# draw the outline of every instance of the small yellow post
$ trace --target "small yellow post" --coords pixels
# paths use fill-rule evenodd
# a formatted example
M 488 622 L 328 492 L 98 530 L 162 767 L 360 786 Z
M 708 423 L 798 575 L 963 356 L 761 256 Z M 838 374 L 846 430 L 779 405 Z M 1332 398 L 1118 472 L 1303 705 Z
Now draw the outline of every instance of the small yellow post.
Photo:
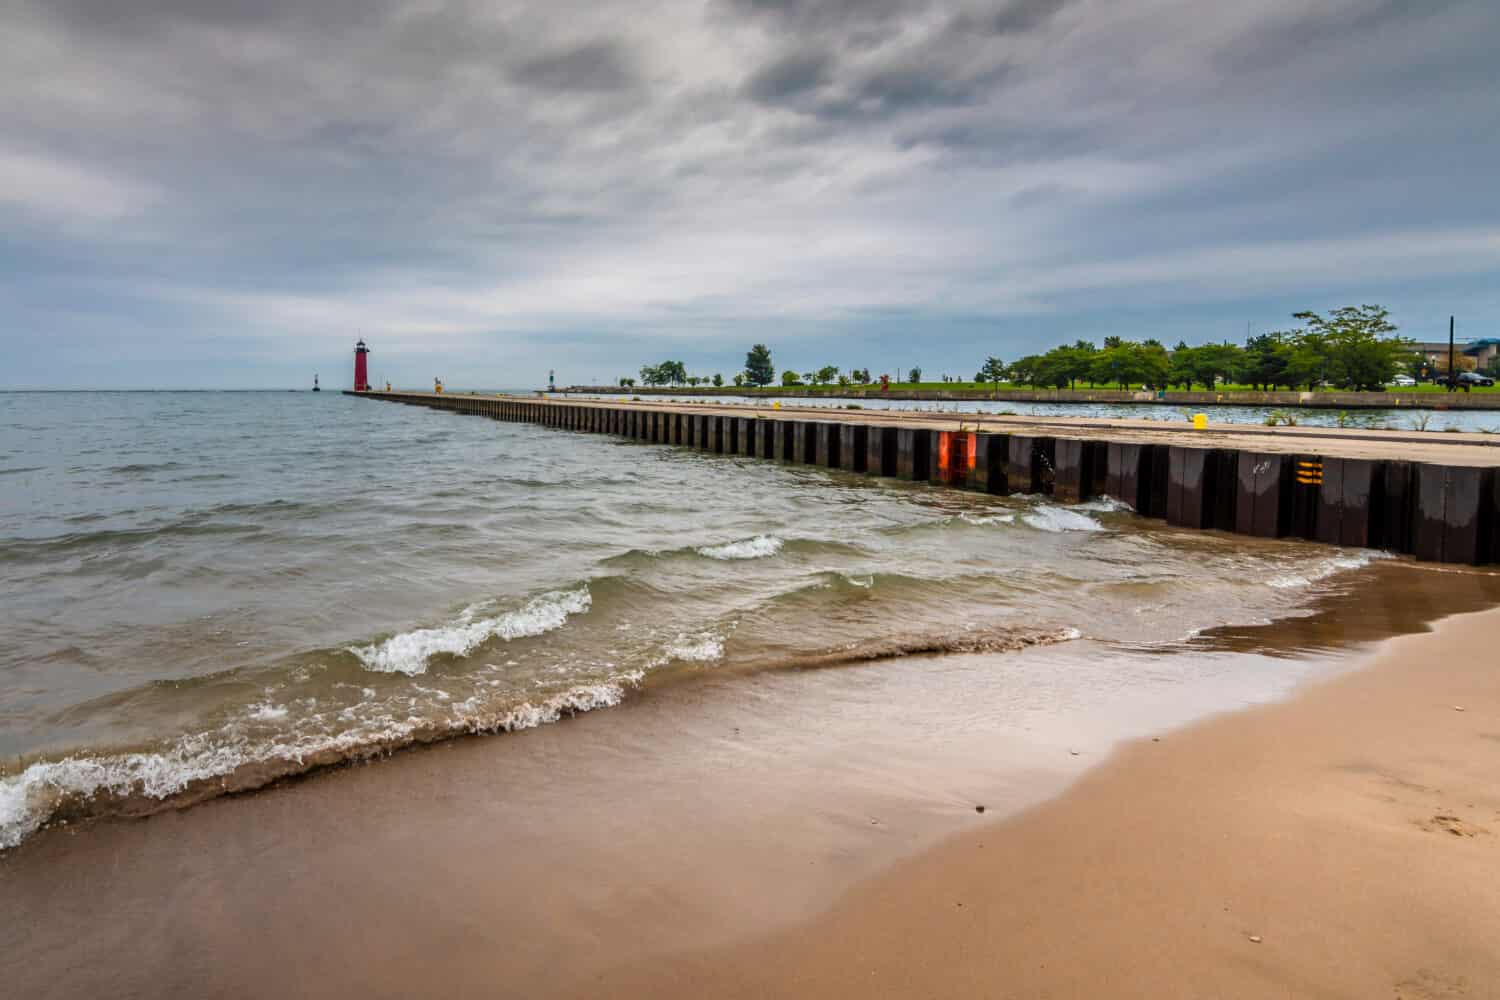
M 1206 414 L 1198 413 L 1193 416 L 1192 421 L 1194 429 L 1201 430 L 1206 429 L 1207 423 L 1207 419 Z
M 781 405 L 779 401 L 773 401 L 772 408 L 775 409 L 780 409 Z

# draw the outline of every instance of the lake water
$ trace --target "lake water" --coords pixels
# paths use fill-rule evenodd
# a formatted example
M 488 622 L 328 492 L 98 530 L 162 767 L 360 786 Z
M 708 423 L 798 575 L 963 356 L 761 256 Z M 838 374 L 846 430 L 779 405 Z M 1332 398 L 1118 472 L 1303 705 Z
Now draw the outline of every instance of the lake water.
M 1106 500 L 1065 508 L 1040 497 L 995 497 L 355 399 L 336 393 L 0 393 L 0 847 L 14 846 L 51 820 L 152 811 L 420 742 L 548 724 L 578 712 L 608 709 L 643 689 L 695 677 L 861 664 L 917 654 L 986 653 L 1000 661 L 1019 648 L 1084 643 L 1119 654 L 1108 685 L 1173 676 L 1156 652 L 1306 615 L 1316 602 L 1354 587 L 1377 554 L 1169 529 Z M 1101 683 L 1095 670 L 1056 679 L 1062 701 Z M 1287 679 L 1242 673 L 1232 690 L 1280 688 Z

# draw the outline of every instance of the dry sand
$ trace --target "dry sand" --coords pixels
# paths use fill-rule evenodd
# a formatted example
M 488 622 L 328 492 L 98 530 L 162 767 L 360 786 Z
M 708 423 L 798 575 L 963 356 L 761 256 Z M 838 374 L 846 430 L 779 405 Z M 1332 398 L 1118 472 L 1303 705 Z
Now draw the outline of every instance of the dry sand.
M 1434 633 L 1393 639 L 1369 668 L 1309 688 L 1291 701 L 1214 719 L 1175 734 L 1131 745 L 1050 804 L 951 841 L 860 886 L 813 922 L 740 946 L 612 970 L 596 980 L 593 995 L 729 997 L 1498 997 L 1500 987 L 1500 609 L 1448 619 Z

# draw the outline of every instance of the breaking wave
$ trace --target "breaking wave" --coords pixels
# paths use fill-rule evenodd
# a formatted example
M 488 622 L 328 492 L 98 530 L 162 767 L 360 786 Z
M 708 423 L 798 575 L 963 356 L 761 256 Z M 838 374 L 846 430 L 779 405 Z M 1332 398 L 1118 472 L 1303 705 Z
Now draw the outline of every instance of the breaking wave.
M 777 536 L 761 535 L 752 538 L 714 546 L 701 547 L 696 550 L 700 555 L 717 560 L 738 560 L 762 558 L 775 555 L 783 549 L 784 541 Z
M 1306 587 L 1344 571 L 1362 568 L 1374 560 L 1387 557 L 1386 553 L 1371 550 L 1339 555 L 1315 562 L 1302 573 L 1277 575 L 1266 580 L 1266 585 L 1276 589 L 1296 589 Z
M 410 746 L 472 734 L 517 731 L 555 722 L 565 717 L 617 705 L 644 677 L 636 670 L 594 683 L 580 684 L 546 698 L 495 707 L 480 706 L 473 698 L 455 705 L 455 714 L 447 719 L 384 718 L 379 726 L 315 735 L 287 734 L 278 739 L 254 739 L 234 723 L 225 730 L 188 734 L 163 751 L 78 756 L 32 764 L 16 775 L 0 780 L 0 850 L 11 848 L 50 822 L 118 816 L 143 816 L 171 808 L 180 808 L 224 794 L 250 791 L 278 780 L 330 766 L 380 756 Z M 264 719 L 264 704 L 245 717 L 249 722 Z
M 667 644 L 655 662 L 658 665 L 673 662 L 713 663 L 722 659 L 724 655 L 724 640 L 712 631 L 692 634 L 681 634 Z
M 288 709 L 269 698 L 250 705 L 220 728 L 184 735 L 158 751 L 79 753 L 59 760 L 34 762 L 13 776 L 0 778 L 0 850 L 12 848 L 48 824 L 111 817 L 138 817 L 191 805 L 225 794 L 241 793 L 323 768 L 379 757 L 409 747 L 467 735 L 516 731 L 553 723 L 574 715 L 616 706 L 645 680 L 647 669 L 673 662 L 716 663 L 724 659 L 724 639 L 715 631 L 678 634 L 645 669 L 626 669 L 543 696 L 492 700 L 479 693 L 461 700 L 438 691 L 447 707 L 446 715 L 417 717 L 404 696 L 377 703 L 374 688 L 361 688 L 366 713 L 358 724 L 345 728 L 317 731 L 277 729 Z M 735 665 L 738 671 L 822 669 L 917 655 L 1014 652 L 1031 646 L 1065 642 L 1078 637 L 1076 629 L 990 628 L 951 634 L 918 634 L 865 640 L 814 652 L 787 652 Z M 526 605 L 587 607 L 577 591 L 545 595 Z
M 540 635 L 561 628 L 570 616 L 587 612 L 593 602 L 587 585 L 571 591 L 555 591 L 536 597 L 517 610 L 490 617 L 479 617 L 484 605 L 475 605 L 465 610 L 458 620 L 446 626 L 419 629 L 397 634 L 379 643 L 348 648 L 368 670 L 385 673 L 400 673 L 412 676 L 425 673 L 431 658 L 439 654 L 458 656 L 466 655 L 487 641 L 497 638 L 507 640 Z
M 964 523 L 977 526 L 983 526 L 993 524 L 1011 524 L 1015 522 L 1017 516 L 1013 513 L 985 515 L 963 512 L 958 515 L 958 519 Z
M 1059 533 L 1071 531 L 1096 532 L 1105 530 L 1103 525 L 1095 519 L 1075 509 L 1046 505 L 1042 505 L 1022 515 L 1023 522 L 1034 529 L 1052 533 Z

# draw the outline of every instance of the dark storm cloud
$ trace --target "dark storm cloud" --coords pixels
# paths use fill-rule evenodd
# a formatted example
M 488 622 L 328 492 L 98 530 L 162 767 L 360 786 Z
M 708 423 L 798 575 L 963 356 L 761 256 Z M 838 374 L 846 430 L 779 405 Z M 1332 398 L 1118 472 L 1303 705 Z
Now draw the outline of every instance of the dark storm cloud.
M 855 109 L 877 109 L 881 114 L 976 103 L 999 84 L 1005 73 L 1003 67 L 993 67 L 973 74 L 936 72 L 917 62 L 881 68 L 857 82 L 855 92 Z
M 977 32 L 983 34 L 1008 35 L 1028 32 L 1046 23 L 1073 0 L 1012 0 L 1012 2 L 1001 4 L 998 8 L 974 12 L 964 12 L 955 17 L 949 30 L 956 33 Z
M 920 13 L 932 5 L 924 0 L 724 0 L 727 7 L 737 14 L 760 19 L 784 30 L 805 30 L 812 28 L 833 29 L 840 33 L 846 33 L 864 26 L 886 23 L 910 17 Z
M 786 53 L 755 72 L 747 82 L 746 92 L 756 100 L 768 103 L 776 103 L 803 95 L 820 87 L 830 79 L 834 63 L 833 57 L 829 52 L 820 50 L 803 50 Z
M 633 86 L 638 80 L 627 51 L 618 43 L 607 41 L 595 41 L 525 59 L 511 74 L 513 79 L 522 84 L 539 90 L 570 91 L 615 91 Z

